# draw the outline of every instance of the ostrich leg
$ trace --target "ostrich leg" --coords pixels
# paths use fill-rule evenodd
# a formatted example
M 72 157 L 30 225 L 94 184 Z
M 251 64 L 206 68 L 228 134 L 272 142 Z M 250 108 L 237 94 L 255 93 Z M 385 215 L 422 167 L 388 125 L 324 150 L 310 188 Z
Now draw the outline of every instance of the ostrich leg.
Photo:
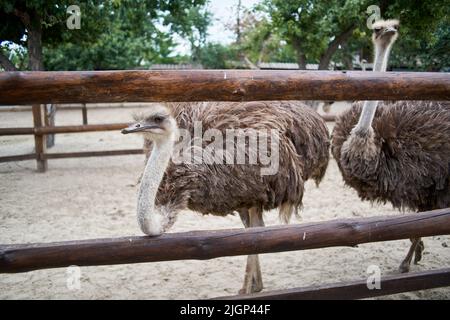
M 419 237 L 419 242 L 417 246 L 415 251 L 414 264 L 418 264 L 418 263 L 422 258 L 422 253 L 424 250 L 425 249 L 423 241 Z
M 421 259 L 422 253 L 424 247 L 423 243 L 420 238 L 413 238 L 411 239 L 410 239 L 412 243 L 407 255 L 401 264 L 399 268 L 400 272 L 404 273 L 409 272 L 410 268 L 411 261 L 414 254 L 414 252 L 416 256 L 414 261 L 415 265 Z
M 238 292 L 241 294 L 247 294 L 261 291 L 263 288 L 262 278 L 259 261 L 258 255 L 249 255 L 247 258 L 246 272 L 245 274 L 244 283 L 242 289 Z M 254 207 L 248 210 L 244 209 L 239 211 L 240 216 L 243 223 L 246 228 L 251 227 L 260 227 L 264 226 L 264 222 L 262 216 L 262 209 Z
M 401 264 L 399 268 L 399 270 L 403 273 L 409 272 L 410 268 L 411 261 L 414 253 L 414 264 L 416 264 L 420 261 L 422 257 L 422 253 L 424 249 L 424 244 L 421 238 L 412 238 L 410 239 L 412 243 L 407 255 L 404 260 Z M 423 206 L 419 207 L 419 212 L 424 211 L 438 209 L 433 207 L 431 207 Z

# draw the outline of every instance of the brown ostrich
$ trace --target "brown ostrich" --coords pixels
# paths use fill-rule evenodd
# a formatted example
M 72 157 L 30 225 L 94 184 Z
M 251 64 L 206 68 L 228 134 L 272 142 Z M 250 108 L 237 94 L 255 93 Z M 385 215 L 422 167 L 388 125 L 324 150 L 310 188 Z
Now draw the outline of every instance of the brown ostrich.
M 352 108 L 338 117 L 332 135 L 332 153 L 337 162 L 346 184 L 355 189 L 361 199 L 385 203 L 390 202 L 396 208 L 403 210 L 423 211 L 449 207 L 450 203 L 450 104 L 446 102 L 404 101 L 390 102 L 367 101 L 354 103 Z M 375 56 L 374 71 L 386 71 L 390 49 L 397 36 L 398 20 L 378 21 L 374 26 L 373 41 L 375 48 Z M 424 247 L 420 238 L 414 238 L 408 254 L 400 266 L 400 272 L 408 272 L 413 255 L 415 254 L 414 263 L 420 261 Z
M 302 203 L 305 181 L 310 178 L 319 183 L 324 175 L 329 159 L 329 134 L 325 123 L 317 113 L 301 103 L 285 102 L 210 103 L 177 103 L 153 108 L 140 116 L 136 117 L 137 123 L 122 131 L 124 133 L 141 132 L 146 140 L 152 141 L 151 154 L 147 162 L 141 181 L 138 197 L 137 211 L 140 228 L 146 234 L 155 236 L 164 232 L 172 226 L 179 212 L 188 209 L 204 214 L 224 216 L 238 212 L 246 228 L 264 226 L 263 211 L 278 208 L 280 217 L 284 222 L 288 222 L 291 216 Z M 251 138 L 246 142 L 245 153 L 246 163 L 240 164 L 205 163 L 205 161 L 190 163 L 174 163 L 174 149 L 180 145 L 179 130 L 184 129 L 192 133 L 197 122 L 202 124 L 203 133 L 211 129 L 225 137 L 230 129 L 238 129 L 245 133 L 254 132 L 276 132 L 276 136 L 270 136 L 267 145 L 278 141 L 276 148 L 270 150 L 271 155 L 278 154 L 278 169 L 272 174 L 262 174 L 262 170 L 268 163 L 262 163 L 260 158 L 251 165 L 248 161 L 252 153 L 249 147 Z M 258 255 L 250 255 L 247 260 L 246 275 L 241 293 L 259 292 L 263 287 Z M 205 151 L 208 143 L 202 142 L 201 147 Z M 238 148 L 233 142 L 231 153 Z M 252 150 L 258 152 L 261 147 L 258 142 L 257 150 Z M 188 141 L 188 145 L 192 145 L 194 141 Z

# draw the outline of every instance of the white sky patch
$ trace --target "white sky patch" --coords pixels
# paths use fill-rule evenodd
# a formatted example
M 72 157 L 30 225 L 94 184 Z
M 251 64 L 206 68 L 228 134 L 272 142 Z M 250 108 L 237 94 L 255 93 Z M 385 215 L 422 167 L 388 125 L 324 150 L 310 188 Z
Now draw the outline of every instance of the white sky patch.
M 219 43 L 224 44 L 228 44 L 234 41 L 236 36 L 232 31 L 227 29 L 226 25 L 234 24 L 236 19 L 236 11 L 238 3 L 238 0 L 210 0 L 208 6 L 209 11 L 212 13 L 211 24 L 208 29 L 207 42 Z M 172 52 L 169 56 L 174 56 L 178 54 L 183 55 L 190 55 L 190 45 L 189 41 L 175 34 L 174 39 L 177 44 Z M 246 9 L 250 9 L 257 3 L 261 2 L 261 0 L 241 0 L 242 10 Z M 167 32 L 170 28 L 170 26 L 163 26 L 161 22 L 160 22 L 155 24 L 160 31 Z
M 208 6 L 209 10 L 212 14 L 212 19 L 211 24 L 208 29 L 208 33 L 207 42 L 212 42 L 216 43 L 229 44 L 235 40 L 235 35 L 232 31 L 227 29 L 225 25 L 234 23 L 236 16 L 236 11 L 238 0 L 210 0 Z M 178 36 L 174 36 L 178 44 L 174 49 L 173 55 L 180 54 L 182 55 L 190 53 L 190 46 L 188 41 Z M 242 9 L 246 8 L 249 9 L 262 0 L 241 0 Z

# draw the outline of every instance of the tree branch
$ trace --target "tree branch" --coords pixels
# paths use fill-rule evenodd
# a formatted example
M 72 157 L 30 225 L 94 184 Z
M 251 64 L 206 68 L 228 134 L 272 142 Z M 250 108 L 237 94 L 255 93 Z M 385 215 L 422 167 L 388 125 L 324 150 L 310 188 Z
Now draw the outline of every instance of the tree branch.
M 244 53 L 243 58 L 244 63 L 251 69 L 254 70 L 256 70 L 260 68 L 252 62 L 251 61 Z
M 301 45 L 301 39 L 293 36 L 294 37 L 291 37 L 292 44 L 297 54 L 297 62 L 299 66 L 299 69 L 304 70 L 306 70 L 306 56 Z
M 328 68 L 331 59 L 334 54 L 338 48 L 339 46 L 348 41 L 356 27 L 356 25 L 352 24 L 340 34 L 331 41 L 326 50 L 321 56 L 319 66 L 319 70 L 324 70 Z
M 20 11 L 19 9 L 15 8 L 14 10 L 14 14 L 18 17 L 27 29 L 30 28 L 31 24 L 31 22 L 29 14 L 26 12 Z

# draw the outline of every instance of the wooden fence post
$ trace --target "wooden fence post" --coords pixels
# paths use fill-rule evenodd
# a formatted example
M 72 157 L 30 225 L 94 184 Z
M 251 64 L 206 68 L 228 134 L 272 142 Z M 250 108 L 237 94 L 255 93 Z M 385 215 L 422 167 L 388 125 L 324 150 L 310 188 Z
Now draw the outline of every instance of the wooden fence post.
M 46 104 L 44 105 L 45 115 L 45 126 L 50 127 L 54 127 L 55 125 L 56 104 Z M 52 148 L 55 144 L 55 134 L 49 134 L 47 135 L 46 136 L 46 144 L 47 148 Z
M 82 113 L 83 121 L 83 125 L 87 125 L 88 124 L 87 111 L 86 103 L 83 103 L 82 106 Z
M 35 149 L 37 164 L 37 172 L 45 172 L 47 169 L 47 160 L 43 158 L 43 154 L 45 153 L 46 149 L 46 142 L 45 135 L 36 133 L 34 134 L 35 142 Z M 44 126 L 44 116 L 45 118 L 44 110 L 42 105 L 37 104 L 32 106 L 33 120 L 35 129 L 36 128 Z

